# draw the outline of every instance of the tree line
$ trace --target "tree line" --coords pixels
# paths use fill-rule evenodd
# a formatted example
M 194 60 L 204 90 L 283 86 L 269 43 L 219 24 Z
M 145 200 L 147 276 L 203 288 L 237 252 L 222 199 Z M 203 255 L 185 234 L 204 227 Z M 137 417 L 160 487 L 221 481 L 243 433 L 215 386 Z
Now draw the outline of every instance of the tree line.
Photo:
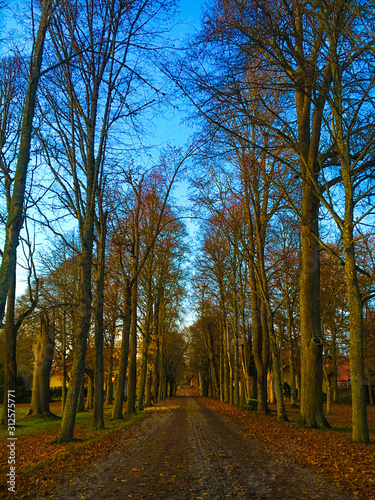
M 164 2 L 107 0 L 41 1 L 39 23 L 34 33 L 29 69 L 21 56 L 6 57 L 2 62 L 2 107 L 1 169 L 6 197 L 2 218 L 6 229 L 0 274 L 0 320 L 7 313 L 4 329 L 7 341 L 6 388 L 13 388 L 16 371 L 16 334 L 22 323 L 35 312 L 43 284 L 35 278 L 29 299 L 19 318 L 14 315 L 16 255 L 26 211 L 61 239 L 79 268 L 73 319 L 74 335 L 60 337 L 64 361 L 71 348 L 71 368 L 59 440 L 72 440 L 90 339 L 95 344 L 94 395 L 96 426 L 102 426 L 104 327 L 115 279 L 106 269 L 121 277 L 116 301 L 121 310 L 112 324 L 122 328 L 121 352 L 114 415 L 121 417 L 126 373 L 128 373 L 127 412 L 135 411 L 137 392 L 137 352 L 140 345 L 138 397 L 140 408 L 152 382 L 163 377 L 173 383 L 173 377 L 154 369 L 151 378 L 149 358 L 161 359 L 160 331 L 172 324 L 169 306 L 181 298 L 180 257 L 182 224 L 169 202 L 172 186 L 188 160 L 195 162 L 191 177 L 196 216 L 204 219 L 202 246 L 195 278 L 198 321 L 190 330 L 190 353 L 205 381 L 205 391 L 237 404 L 245 397 L 257 400 L 258 411 L 267 412 L 269 367 L 272 371 L 278 418 L 287 419 L 283 390 L 283 365 L 287 354 L 291 378 L 291 392 L 294 403 L 299 399 L 302 425 L 328 427 L 323 410 L 322 388 L 324 376 L 330 382 L 330 364 L 334 365 L 338 350 L 345 351 L 345 333 L 349 332 L 349 345 L 354 441 L 369 442 L 366 408 L 365 345 L 371 333 L 373 286 L 373 222 L 374 8 L 369 1 L 215 1 L 205 7 L 200 30 L 181 52 L 171 51 L 165 35 L 172 3 Z M 142 121 L 167 97 L 160 82 L 166 76 L 191 109 L 191 118 L 199 127 L 195 145 L 186 152 L 167 150 L 153 169 L 135 167 L 134 143 L 144 132 Z M 66 328 L 67 309 L 57 330 L 45 312 L 40 314 L 40 333 L 46 338 Z M 181 359 L 179 335 L 172 333 L 166 344 Z M 77 225 L 77 242 L 70 241 L 63 226 L 68 220 Z M 26 255 L 32 254 L 32 244 L 25 238 Z
M 149 120 L 165 97 L 156 68 L 159 45 L 168 29 L 170 2 L 106 0 L 97 2 L 86 0 L 76 2 L 43 0 L 35 3 L 30 28 L 33 38 L 24 42 L 31 45 L 30 59 L 15 50 L 2 59 L 1 99 L 2 113 L 1 170 L 6 199 L 2 215 L 5 231 L 0 274 L 0 313 L 6 344 L 3 422 L 7 414 L 7 391 L 15 388 L 17 372 L 16 350 L 17 332 L 39 332 L 33 346 L 35 361 L 30 415 L 49 414 L 48 392 L 50 371 L 56 351 L 63 378 L 63 411 L 59 441 L 70 441 L 73 437 L 76 413 L 82 402 L 84 374 L 88 374 L 93 390 L 88 401 L 94 408 L 94 427 L 103 428 L 104 374 L 104 352 L 112 368 L 114 355 L 120 351 L 119 366 L 112 418 L 122 418 L 125 380 L 127 376 L 127 412 L 131 414 L 151 396 L 150 383 L 156 400 L 175 388 L 176 371 L 184 342 L 178 327 L 182 299 L 184 228 L 170 202 L 171 190 L 192 151 L 185 153 L 168 146 L 157 161 L 147 163 L 147 151 L 141 149 L 142 117 Z M 45 272 L 38 273 L 34 261 L 35 243 L 20 231 L 34 220 L 60 241 L 50 258 L 44 257 Z M 15 309 L 17 246 L 24 240 L 29 264 L 29 296 Z M 107 397 L 111 398 L 112 373 L 109 367 Z M 141 345 L 140 369 L 137 375 L 138 350 Z M 136 403 L 136 389 L 138 375 L 141 387 Z M 73 225 L 76 229 L 72 235 L 68 228 Z
M 337 349 L 348 351 L 338 340 L 338 321 L 349 334 L 350 374 L 353 416 L 353 441 L 369 442 L 366 402 L 368 388 L 365 375 L 364 342 L 369 323 L 364 324 L 364 312 L 372 310 L 373 289 L 374 139 L 374 5 L 363 1 L 259 2 L 230 0 L 214 2 L 206 9 L 201 29 L 190 49 L 189 55 L 179 61 L 179 73 L 171 71 L 171 76 L 184 94 L 194 105 L 206 146 L 200 151 L 199 164 L 200 174 L 194 180 L 196 201 L 207 221 L 199 267 L 200 318 L 192 333 L 204 339 L 206 368 L 211 393 L 238 404 L 240 379 L 247 397 L 256 395 L 259 411 L 267 411 L 267 369 L 272 366 L 278 418 L 286 419 L 282 378 L 283 350 L 287 349 L 292 377 L 292 393 L 295 393 L 296 363 L 300 364 L 299 398 L 301 423 L 310 427 L 327 427 L 322 398 L 323 374 Z M 340 289 L 327 300 L 327 279 L 333 291 L 340 282 Z M 328 278 L 333 268 L 337 274 Z

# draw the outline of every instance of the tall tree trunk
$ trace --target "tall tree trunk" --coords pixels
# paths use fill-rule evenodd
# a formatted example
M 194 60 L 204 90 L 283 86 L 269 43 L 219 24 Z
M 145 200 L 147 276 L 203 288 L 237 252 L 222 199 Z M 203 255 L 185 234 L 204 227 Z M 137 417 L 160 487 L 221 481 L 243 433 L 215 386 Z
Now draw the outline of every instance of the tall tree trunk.
M 297 407 L 297 398 L 296 377 L 296 373 L 294 353 L 293 338 L 293 318 L 291 306 L 289 299 L 287 298 L 286 302 L 287 314 L 287 330 L 289 350 L 289 370 L 290 376 L 291 398 L 291 403 L 292 407 Z
M 130 331 L 129 354 L 129 367 L 128 388 L 127 411 L 128 415 L 135 413 L 136 409 L 137 389 L 137 318 L 138 296 L 138 284 L 137 280 L 134 280 L 131 290 L 131 327 Z
M 220 335 L 219 344 L 220 348 L 219 355 L 219 381 L 220 397 L 220 401 L 223 402 L 225 401 L 224 396 L 224 360 L 223 343 L 222 336 L 223 338 L 222 331 L 223 331 L 222 322 L 220 325 Z
M 226 325 L 225 333 L 226 345 L 225 343 L 227 358 L 227 363 L 229 374 L 229 403 L 233 405 L 233 368 L 231 352 L 230 331 L 229 323 L 227 320 Z
M 234 307 L 233 313 L 234 317 L 233 316 L 234 339 L 234 353 L 233 366 L 234 372 L 233 381 L 234 385 L 233 396 L 233 404 L 237 406 L 240 404 L 239 379 L 239 340 L 238 327 L 239 329 L 238 320 L 238 310 L 237 299 L 236 294 L 234 289 L 233 295 Z
M 108 406 L 112 403 L 113 397 L 113 361 L 114 361 L 113 357 L 113 353 L 114 347 L 112 342 L 110 348 L 110 353 L 108 367 L 107 383 L 106 392 L 106 398 L 105 402 Z
M 133 243 L 132 266 L 131 297 L 131 324 L 130 331 L 129 354 L 129 365 L 128 388 L 127 411 L 128 416 L 136 412 L 137 386 L 137 324 L 138 302 L 138 284 L 139 262 L 139 252 L 140 248 L 139 235 L 139 224 L 141 204 L 141 184 L 137 193 L 137 204 L 133 232 Z
M 298 57 L 298 65 L 295 75 L 295 84 L 296 108 L 298 127 L 298 152 L 300 161 L 302 180 L 302 203 L 301 210 L 302 232 L 301 268 L 300 281 L 300 319 L 301 341 L 301 400 L 300 422 L 309 427 L 330 427 L 323 413 L 322 391 L 323 375 L 323 345 L 321 332 L 320 309 L 320 256 L 319 233 L 319 200 L 314 191 L 314 183 L 318 181 L 320 171 L 319 154 L 323 112 L 332 80 L 331 63 L 328 58 L 323 72 L 320 89 L 312 89 L 311 70 L 307 69 L 304 43 L 305 33 L 303 7 L 297 3 L 295 7 L 297 37 L 296 42 L 296 53 Z
M 93 241 L 94 207 L 88 207 L 88 216 L 85 221 L 85 233 L 82 246 L 81 269 L 81 279 L 79 327 L 79 335 L 76 343 L 67 397 L 62 417 L 61 427 L 58 440 L 61 442 L 70 442 L 73 438 L 75 421 L 79 397 L 84 376 L 85 359 L 86 355 L 88 334 L 90 329 L 92 296 L 91 293 L 91 275 L 92 261 Z
M 87 392 L 86 405 L 85 409 L 87 410 L 91 410 L 93 409 L 94 397 L 94 393 L 95 389 L 94 385 L 94 372 L 90 369 L 86 368 L 85 373 L 87 374 L 88 380 Z
M 160 373 L 160 341 L 159 337 L 157 336 L 155 340 L 155 352 L 154 356 L 153 377 L 153 386 L 152 391 L 154 398 L 154 403 L 157 403 L 159 399 Z M 158 335 L 158 332 L 156 332 L 157 334 Z
M 333 380 L 332 386 L 333 394 L 333 402 L 337 403 L 338 401 L 338 393 L 337 366 L 337 352 L 336 339 L 335 341 L 332 348 L 332 367 L 334 375 Z
M 214 355 L 211 351 L 209 355 L 210 371 L 210 376 L 212 387 L 212 397 L 218 399 L 220 394 L 219 389 L 218 379 L 217 375 L 216 364 L 215 360 Z
M 152 404 L 152 371 L 150 370 L 148 370 L 147 381 L 146 387 L 145 404 L 146 407 L 150 407 Z
M 257 400 L 257 411 L 260 413 L 268 413 L 267 392 L 268 344 L 268 337 L 267 332 L 263 330 L 264 321 L 262 321 L 261 301 L 259 295 L 259 284 L 256 278 L 255 271 L 256 262 L 255 261 L 255 247 L 253 223 L 250 207 L 249 193 L 250 191 L 247 180 L 247 173 L 244 178 L 246 187 L 245 188 L 247 217 L 249 229 L 249 243 L 250 249 L 248 259 L 250 297 L 252 316 L 253 351 L 254 363 L 256 368 Z
M 84 375 L 82 376 L 79 394 L 76 413 L 77 412 L 84 412 L 85 410 L 84 402 L 85 398 L 85 392 Z
M 148 353 L 151 335 L 151 329 L 152 313 L 153 301 L 151 295 L 151 282 L 148 283 L 147 302 L 146 313 L 145 332 L 142 345 L 141 366 L 139 387 L 138 408 L 139 410 L 143 410 L 144 396 L 145 392 L 147 375 L 148 359 Z
M 270 309 L 270 305 L 268 303 L 267 318 L 268 327 L 270 342 L 270 347 L 272 359 L 272 364 L 276 397 L 277 407 L 277 418 L 280 420 L 288 420 L 286 415 L 284 402 L 283 387 L 281 375 L 281 370 L 279 350 L 277 345 L 276 336 L 275 331 L 274 333 L 273 317 L 272 313 Z
M 66 355 L 66 311 L 65 296 L 64 298 L 63 321 L 62 344 L 62 352 L 61 356 L 62 370 L 62 408 L 64 409 L 65 404 L 66 400 L 67 388 L 67 378 Z
M 344 230 L 343 239 L 345 258 L 345 269 L 346 285 L 350 318 L 350 371 L 352 391 L 352 424 L 353 428 L 352 437 L 353 441 L 367 443 L 370 441 L 367 417 L 366 389 L 365 385 L 363 343 L 363 327 L 362 302 L 357 277 L 353 242 L 352 225 L 349 230 Z
M 49 408 L 49 399 L 50 377 L 51 370 L 54 353 L 55 341 L 55 326 L 50 324 L 48 317 L 46 313 L 42 313 L 40 321 L 40 331 L 36 342 L 33 346 L 33 350 L 35 362 L 34 363 L 33 385 L 31 405 L 27 415 L 39 416 L 52 415 Z
M 95 391 L 94 398 L 93 427 L 96 429 L 104 428 L 104 365 L 103 358 L 104 336 L 104 324 L 103 320 L 104 310 L 104 287 L 105 265 L 105 253 L 107 225 L 107 214 L 103 212 L 102 202 L 100 199 L 99 206 L 100 215 L 99 228 L 99 237 L 97 261 L 96 295 L 95 316 L 95 381 L 94 385 Z
M 50 22 L 54 0 L 43 0 L 40 20 L 31 63 L 29 80 L 23 112 L 23 117 L 20 142 L 13 191 L 6 226 L 5 243 L 0 270 L 0 325 L 2 324 L 5 311 L 5 306 L 12 277 L 15 275 L 17 247 L 19 243 L 19 235 L 23 225 L 24 219 L 24 201 L 28 167 L 30 156 L 30 149 L 32 133 L 32 124 L 35 111 L 37 90 L 39 82 L 46 33 Z
M 261 290 L 262 312 L 262 329 L 264 337 L 267 337 L 269 341 L 268 345 L 264 341 L 263 346 L 263 357 L 270 347 L 272 361 L 273 381 L 275 385 L 275 389 L 277 404 L 277 418 L 281 420 L 287 420 L 285 409 L 281 371 L 280 358 L 275 331 L 274 332 L 273 315 L 269 296 L 267 278 L 265 269 L 264 254 L 264 239 L 258 228 L 256 234 L 256 240 L 258 260 L 259 289 Z M 265 377 L 267 378 L 267 371 Z
M 243 339 L 241 349 L 241 361 L 242 371 L 244 383 L 244 396 L 246 402 L 253 397 L 251 388 L 250 365 L 251 349 L 250 340 L 246 339 L 246 334 L 243 328 Z
M 267 394 L 267 370 L 264 369 L 267 365 L 267 359 L 266 361 L 267 354 L 264 350 L 265 344 L 265 334 L 262 330 L 260 304 L 260 302 L 256 292 L 255 278 L 254 281 L 254 289 L 251 285 L 252 322 L 253 330 L 253 354 L 257 375 L 256 379 L 257 381 L 257 411 L 260 413 L 268 413 Z
M 123 408 L 125 384 L 128 363 L 129 351 L 129 345 L 131 321 L 131 285 L 129 279 L 126 284 L 124 297 L 123 314 L 122 340 L 121 345 L 121 351 L 119 365 L 119 371 L 117 380 L 115 397 L 112 415 L 113 419 L 123 419 Z
M 15 266 L 12 273 L 10 276 L 9 291 L 7 307 L 6 319 L 4 328 L 6 344 L 6 354 L 5 363 L 4 382 L 3 411 L 1 424 L 6 425 L 8 421 L 8 391 L 12 391 L 14 395 L 16 390 L 17 373 L 16 350 L 16 344 L 17 330 L 15 327 L 15 306 L 16 284 L 16 270 Z
M 228 404 L 230 400 L 230 393 L 229 389 L 230 385 L 229 368 L 226 346 L 227 319 L 225 317 L 225 323 L 223 329 L 223 333 L 222 337 L 221 348 L 223 356 L 223 401 Z
M 321 332 L 319 295 L 320 291 L 320 258 L 318 238 L 318 225 L 319 203 L 306 181 L 303 187 L 302 218 L 302 246 L 300 288 L 301 347 L 301 422 L 308 427 L 329 427 L 323 411 L 322 389 L 323 379 L 323 345 Z

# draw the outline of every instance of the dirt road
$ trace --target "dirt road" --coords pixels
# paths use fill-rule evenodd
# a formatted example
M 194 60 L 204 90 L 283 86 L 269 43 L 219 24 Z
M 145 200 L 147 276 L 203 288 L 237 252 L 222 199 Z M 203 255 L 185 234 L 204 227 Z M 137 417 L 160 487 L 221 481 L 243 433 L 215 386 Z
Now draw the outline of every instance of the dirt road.
M 136 429 L 133 436 L 120 443 L 115 443 L 114 452 L 103 462 L 73 482 L 60 488 L 53 498 L 68 499 L 183 499 L 310 499 L 331 500 L 348 498 L 314 473 L 290 463 L 281 456 L 266 448 L 262 442 L 246 435 L 238 422 L 211 405 L 209 399 L 194 397 L 186 389 L 180 396 L 171 399 L 152 409 L 150 417 L 145 419 Z

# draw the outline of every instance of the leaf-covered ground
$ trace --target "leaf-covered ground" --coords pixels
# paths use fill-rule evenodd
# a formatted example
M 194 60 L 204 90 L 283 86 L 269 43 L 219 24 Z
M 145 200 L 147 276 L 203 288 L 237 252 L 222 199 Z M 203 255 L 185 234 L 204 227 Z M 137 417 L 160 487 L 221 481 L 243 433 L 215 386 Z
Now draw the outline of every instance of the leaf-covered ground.
M 276 408 L 271 406 L 273 415 L 269 416 L 259 415 L 252 412 L 248 414 L 230 406 L 215 401 L 214 405 L 220 405 L 226 412 L 231 413 L 241 420 L 246 431 L 253 436 L 264 441 L 267 446 L 279 452 L 302 466 L 308 467 L 321 474 L 331 482 L 356 498 L 367 499 L 375 499 L 375 407 L 368 406 L 368 419 L 370 430 L 371 441 L 369 445 L 355 443 L 351 442 L 351 405 L 343 404 L 334 404 L 332 410 L 332 415 L 326 417 L 332 429 L 324 430 L 296 428 L 295 423 L 299 416 L 298 410 L 287 406 L 287 411 L 290 422 L 278 422 L 274 416 Z
M 298 419 L 298 410 L 287 407 L 290 422 L 278 422 L 274 415 L 274 408 L 271 415 L 260 415 L 207 398 L 202 398 L 210 410 L 219 412 L 226 417 L 232 419 L 241 426 L 244 435 L 263 441 L 266 448 L 273 450 L 291 462 L 313 471 L 354 498 L 375 499 L 375 407 L 368 407 L 369 419 L 372 441 L 370 445 L 355 444 L 351 442 L 351 405 L 333 405 L 333 415 L 327 417 L 333 429 L 326 431 L 296 428 L 293 423 Z M 58 482 L 68 483 L 103 460 L 125 440 L 137 434 L 137 429 L 144 424 L 144 419 L 159 419 L 160 412 L 145 411 L 140 420 L 125 421 L 120 424 L 112 425 L 105 431 L 91 431 L 88 418 L 76 427 L 74 443 L 58 444 L 54 442 L 58 432 L 58 423 L 45 431 L 19 438 L 17 442 L 17 491 L 16 498 L 51 498 Z M 7 443 L 4 439 L 0 444 L 0 471 L 2 478 L 0 493 L 2 498 L 13 497 L 7 494 L 6 475 L 9 471 Z

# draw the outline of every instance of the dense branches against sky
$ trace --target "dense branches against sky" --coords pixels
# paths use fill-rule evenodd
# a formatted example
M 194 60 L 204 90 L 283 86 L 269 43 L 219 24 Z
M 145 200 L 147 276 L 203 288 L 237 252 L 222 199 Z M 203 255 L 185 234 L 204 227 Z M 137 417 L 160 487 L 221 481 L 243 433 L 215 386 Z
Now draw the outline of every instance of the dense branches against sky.
M 200 392 L 237 405 L 253 398 L 260 413 L 268 413 L 268 404 L 276 398 L 278 419 L 287 420 L 286 397 L 300 406 L 302 426 L 328 427 L 324 412 L 322 387 L 338 396 L 329 381 L 337 376 L 338 356 L 350 356 L 354 441 L 369 442 L 365 399 L 372 394 L 366 335 L 375 297 L 373 257 L 375 137 L 374 123 L 375 15 L 371 1 L 263 1 L 213 0 L 203 5 L 165 0 L 45 0 L 4 5 L 2 48 L 0 72 L 0 172 L 3 194 L 0 207 L 1 239 L 4 254 L 0 276 L 2 313 L 8 293 L 7 356 L 15 360 L 15 290 L 11 287 L 20 240 L 25 242 L 30 294 L 24 300 L 41 320 L 40 339 L 52 332 L 49 313 L 53 308 L 70 320 L 56 334 L 59 365 L 66 381 L 69 362 L 70 390 L 63 390 L 64 410 L 59 440 L 71 441 L 86 374 L 97 390 L 94 400 L 94 427 L 103 428 L 103 379 L 118 374 L 112 418 L 123 419 L 125 380 L 128 388 L 126 413 L 131 414 L 150 402 L 175 389 L 176 377 L 188 369 L 187 348 L 199 373 Z M 60 276 L 65 266 L 76 279 L 75 287 L 52 288 L 62 301 L 36 306 L 38 293 L 55 274 Z M 40 254 L 64 251 L 66 262 L 56 264 L 53 274 Z M 74 295 L 74 307 L 67 313 L 69 292 Z M 16 362 L 7 377 L 14 381 Z M 191 311 L 185 314 L 189 290 Z M 197 319 L 191 330 L 183 327 Z M 284 387 L 288 376 L 289 393 Z

